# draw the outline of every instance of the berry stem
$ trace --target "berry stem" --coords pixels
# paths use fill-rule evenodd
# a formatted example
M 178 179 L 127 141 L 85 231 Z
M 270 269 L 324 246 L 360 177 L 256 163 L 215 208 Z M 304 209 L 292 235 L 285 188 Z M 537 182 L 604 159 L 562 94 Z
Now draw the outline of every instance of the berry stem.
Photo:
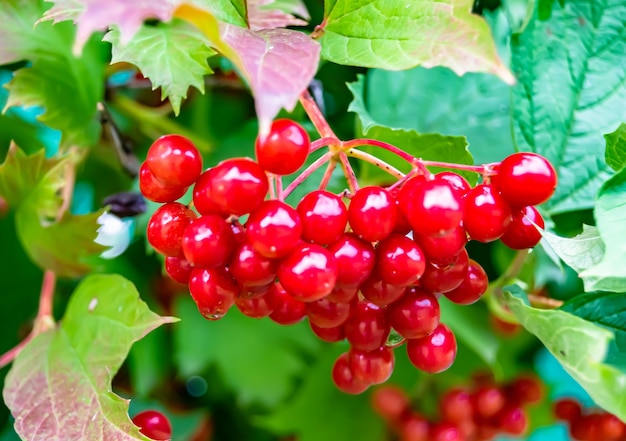
M 436 161 L 420 160 L 422 164 L 428 167 L 436 167 L 454 169 L 459 170 L 470 171 L 483 174 L 485 176 L 493 174 L 489 171 L 495 165 L 499 163 L 493 163 L 481 165 L 474 165 L 456 164 Z
M 312 163 L 293 181 L 292 181 L 282 193 L 283 200 L 285 199 L 305 180 L 325 163 L 329 161 L 332 156 L 332 152 L 327 152 Z
M 309 154 L 310 154 L 326 146 L 333 145 L 338 145 L 341 143 L 337 138 L 333 137 L 323 137 L 321 138 L 311 142 L 311 145 L 309 150 Z
M 347 150 L 351 149 L 355 147 L 366 145 L 379 147 L 397 155 L 406 161 L 412 164 L 416 161 L 416 158 L 408 153 L 393 145 L 388 143 L 372 139 L 366 138 L 359 138 L 344 142 L 343 141 L 342 147 Z
M 337 162 L 333 157 L 329 161 L 323 177 L 320 183 L 319 188 L 321 190 L 326 190 L 336 166 Z
M 268 174 L 269 188 L 268 186 L 270 200 L 271 199 L 276 199 L 277 195 L 275 190 L 276 180 L 276 176 L 273 174 L 267 173 Z
M 283 190 L 283 185 L 282 176 L 275 176 L 276 190 L 276 196 L 279 201 L 284 201 Z
M 331 138 L 338 139 L 329 125 L 317 104 L 309 92 L 306 90 L 301 93 L 299 100 L 308 116 L 318 132 L 323 138 Z
M 359 184 L 353 169 L 350 163 L 347 154 L 342 151 L 338 153 L 341 165 L 348 184 L 348 188 L 353 196 L 359 188 Z
M 352 148 L 347 151 L 344 154 L 367 162 L 372 164 L 377 167 L 385 171 L 398 179 L 403 179 L 406 175 L 394 167 L 374 156 L 370 154 L 354 148 Z

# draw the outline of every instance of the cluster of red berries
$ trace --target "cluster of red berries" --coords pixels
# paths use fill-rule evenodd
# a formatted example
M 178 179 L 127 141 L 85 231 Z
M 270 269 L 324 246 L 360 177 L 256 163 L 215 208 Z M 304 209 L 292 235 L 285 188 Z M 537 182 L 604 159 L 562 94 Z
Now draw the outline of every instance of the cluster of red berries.
M 526 407 L 540 402 L 543 396 L 543 387 L 536 378 L 529 376 L 522 376 L 504 385 L 497 385 L 492 382 L 478 382 L 470 388 L 451 388 L 440 397 L 437 416 L 427 416 L 412 408 L 408 395 L 401 389 L 394 386 L 384 386 L 375 390 L 371 396 L 373 409 L 386 421 L 392 433 L 397 435 L 399 441 L 490 441 L 500 435 L 521 436 L 528 430 L 529 422 Z
M 572 399 L 566 398 L 557 401 L 554 406 L 554 412 L 556 417 L 569 425 L 569 431 L 572 438 L 578 441 L 626 441 L 626 424 L 619 419 L 614 415 L 600 410 L 590 411 L 584 411 L 579 403 Z
M 165 269 L 172 278 L 187 285 L 201 313 L 208 319 L 221 319 L 234 304 L 246 315 L 257 318 L 267 316 L 281 324 L 293 324 L 307 316 L 314 333 L 326 342 L 348 339 L 352 349 L 338 358 L 333 370 L 334 383 L 347 393 L 361 393 L 371 385 L 385 382 L 392 373 L 394 362 L 393 348 L 386 344 L 392 329 L 405 341 L 409 358 L 417 368 L 430 373 L 442 372 L 454 362 L 457 348 L 453 332 L 441 322 L 438 298 L 442 294 L 455 303 L 466 305 L 478 301 L 488 287 L 488 277 L 480 265 L 469 258 L 465 246 L 469 239 L 487 242 L 499 239 L 514 249 L 532 248 L 541 238 L 535 226 L 543 227 L 543 220 L 533 205 L 547 201 L 556 187 L 556 172 L 546 159 L 533 153 L 514 153 L 484 175 L 486 182 L 472 188 L 462 176 L 451 172 L 417 174 L 389 189 L 373 186 L 359 188 L 351 197 L 348 207 L 341 196 L 319 189 L 308 194 L 293 208 L 280 199 L 266 199 L 271 187 L 269 177 L 294 173 L 305 163 L 311 145 L 303 127 L 290 120 L 276 120 L 267 138 L 256 141 L 256 161 L 244 158 L 229 159 L 203 172 L 201 155 L 188 139 L 174 135 L 158 138 L 150 148 L 140 174 L 140 190 L 149 200 L 166 203 L 154 212 L 147 227 L 147 239 L 156 250 L 166 256 Z M 193 184 L 193 209 L 175 201 Z M 248 216 L 244 224 L 238 221 L 243 216 Z
M 165 415 L 160 412 L 152 410 L 144 411 L 137 414 L 132 418 L 132 422 L 139 427 L 140 433 L 156 441 L 169 441 L 172 437 L 172 429 L 170 421 Z

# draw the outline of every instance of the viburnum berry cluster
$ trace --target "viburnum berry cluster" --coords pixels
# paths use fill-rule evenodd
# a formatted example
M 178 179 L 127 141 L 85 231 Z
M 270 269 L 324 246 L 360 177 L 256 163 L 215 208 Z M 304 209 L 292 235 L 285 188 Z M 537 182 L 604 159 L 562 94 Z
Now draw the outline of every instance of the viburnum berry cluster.
M 455 387 L 442 394 L 439 399 L 436 415 L 428 415 L 413 408 L 409 397 L 404 390 L 395 386 L 383 386 L 375 390 L 371 397 L 373 408 L 386 422 L 391 432 L 397 435 L 400 441 L 487 441 L 495 439 L 498 435 L 521 436 L 526 432 L 529 426 L 528 406 L 539 403 L 543 396 L 543 385 L 533 376 L 521 376 L 506 384 L 498 385 L 491 381 L 477 381 L 469 387 Z
M 188 285 L 191 296 L 206 319 L 220 319 L 234 305 L 245 315 L 256 318 L 267 317 L 280 324 L 293 324 L 307 317 L 314 333 L 324 341 L 334 342 L 347 339 L 352 348 L 337 359 L 331 376 L 339 389 L 348 393 L 361 393 L 373 384 L 385 383 L 394 369 L 394 348 L 405 343 L 409 358 L 417 368 L 433 374 L 447 369 L 454 361 L 457 349 L 454 333 L 440 321 L 439 297 L 443 295 L 456 304 L 468 305 L 478 301 L 488 288 L 488 277 L 479 263 L 469 258 L 465 247 L 469 239 L 487 243 L 498 239 L 513 249 L 531 248 L 539 241 L 543 220 L 534 206 L 547 200 L 555 190 L 557 179 L 554 169 L 546 159 L 534 153 L 515 153 L 496 165 L 468 166 L 422 161 L 389 144 L 363 138 L 346 142 L 328 136 L 311 143 L 307 132 L 293 120 L 275 120 L 267 136 L 256 140 L 256 159 L 230 158 L 202 172 L 202 157 L 189 140 L 175 134 L 157 139 L 149 150 L 140 175 L 140 188 L 147 199 L 164 204 L 152 214 L 147 229 L 148 242 L 165 257 L 165 270 L 175 280 Z M 394 185 L 359 187 L 348 156 L 373 162 L 398 178 Z M 304 196 L 294 208 L 285 202 L 287 195 L 316 169 L 325 164 L 329 164 L 319 189 Z M 367 153 L 355 148 L 359 145 L 374 145 L 392 151 L 411 163 L 412 171 L 405 175 Z M 325 190 L 335 164 L 340 163 L 350 188 L 339 195 Z M 473 188 L 463 176 L 449 171 L 432 174 L 426 166 L 440 166 L 480 172 L 484 180 Z M 328 149 L 283 190 L 282 177 L 302 169 L 310 153 L 328 145 Z M 188 206 L 175 202 L 193 185 L 193 204 Z
M 584 410 L 579 402 L 570 398 L 564 398 L 557 401 L 554 405 L 554 412 L 556 417 L 569 425 L 569 432 L 573 440 L 582 441 L 626 441 L 626 424 L 614 415 L 598 409 L 594 410 Z

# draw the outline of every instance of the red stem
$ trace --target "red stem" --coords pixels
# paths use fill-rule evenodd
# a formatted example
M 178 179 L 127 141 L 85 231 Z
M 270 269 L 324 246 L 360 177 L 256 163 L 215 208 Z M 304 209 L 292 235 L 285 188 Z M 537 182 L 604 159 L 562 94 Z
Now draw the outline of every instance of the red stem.
M 299 100 L 308 116 L 318 132 L 323 138 L 332 138 L 337 139 L 337 138 L 315 101 L 308 91 L 306 90 L 301 93 Z
M 334 144 L 338 145 L 342 143 L 335 137 L 324 137 L 311 142 L 309 153 L 310 154 L 326 146 L 333 144 Z
M 406 161 L 412 164 L 416 161 L 416 158 L 408 153 L 393 145 L 388 143 L 372 139 L 364 138 L 359 138 L 344 142 L 342 145 L 346 150 L 359 146 L 366 145 L 379 147 L 397 155 Z
M 327 152 L 312 163 L 293 181 L 292 181 L 282 193 L 283 198 L 285 199 L 305 180 L 325 163 L 330 160 L 332 156 L 331 152 Z
M 333 172 L 336 167 L 337 162 L 332 157 L 328 163 L 328 164 L 323 177 L 320 183 L 319 188 L 321 190 L 326 190 L 332 176 Z
M 275 176 L 276 188 L 276 196 L 279 201 L 284 201 L 283 188 L 282 176 Z
M 485 173 L 489 175 L 493 174 L 487 171 L 499 163 L 493 163 L 481 165 L 473 165 L 455 164 L 443 162 L 436 161 L 420 160 L 422 164 L 428 167 L 435 167 L 446 168 L 476 172 L 481 174 Z
M 354 195 L 359 188 L 359 184 L 353 169 L 350 163 L 347 155 L 344 151 L 339 152 L 339 157 L 342 168 L 347 181 L 350 192 Z

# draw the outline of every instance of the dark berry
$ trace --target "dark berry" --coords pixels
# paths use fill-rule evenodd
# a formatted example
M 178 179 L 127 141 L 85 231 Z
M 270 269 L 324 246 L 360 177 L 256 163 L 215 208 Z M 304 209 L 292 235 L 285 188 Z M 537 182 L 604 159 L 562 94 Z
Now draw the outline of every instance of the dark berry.
M 404 295 L 406 288 L 401 286 L 392 285 L 382 280 L 378 274 L 373 275 L 360 285 L 360 290 L 363 297 L 372 303 L 378 306 L 386 306 L 396 301 Z
M 383 346 L 390 332 L 390 327 L 383 309 L 371 303 L 361 301 L 356 303 L 349 318 L 344 325 L 346 336 L 353 348 L 365 351 L 373 351 Z
M 341 325 L 349 318 L 351 305 L 347 303 L 336 303 L 329 301 L 326 297 L 313 302 L 307 303 L 307 313 L 310 322 L 321 328 L 333 328 Z
M 306 315 L 306 304 L 295 299 L 286 292 L 278 282 L 275 282 L 267 295 L 271 295 L 274 306 L 273 312 L 269 316 L 272 321 L 282 325 L 291 325 L 302 321 Z
M 467 272 L 469 264 L 468 252 L 464 248 L 459 254 L 455 262 L 449 266 L 443 267 L 438 267 L 432 264 L 428 264 L 420 280 L 420 285 L 424 288 L 434 293 L 443 293 L 451 291 L 460 285 L 463 281 Z
M 323 328 L 319 327 L 313 323 L 309 322 L 311 329 L 316 336 L 321 340 L 330 343 L 338 342 L 345 339 L 345 333 L 344 326 L 342 325 L 330 328 Z

